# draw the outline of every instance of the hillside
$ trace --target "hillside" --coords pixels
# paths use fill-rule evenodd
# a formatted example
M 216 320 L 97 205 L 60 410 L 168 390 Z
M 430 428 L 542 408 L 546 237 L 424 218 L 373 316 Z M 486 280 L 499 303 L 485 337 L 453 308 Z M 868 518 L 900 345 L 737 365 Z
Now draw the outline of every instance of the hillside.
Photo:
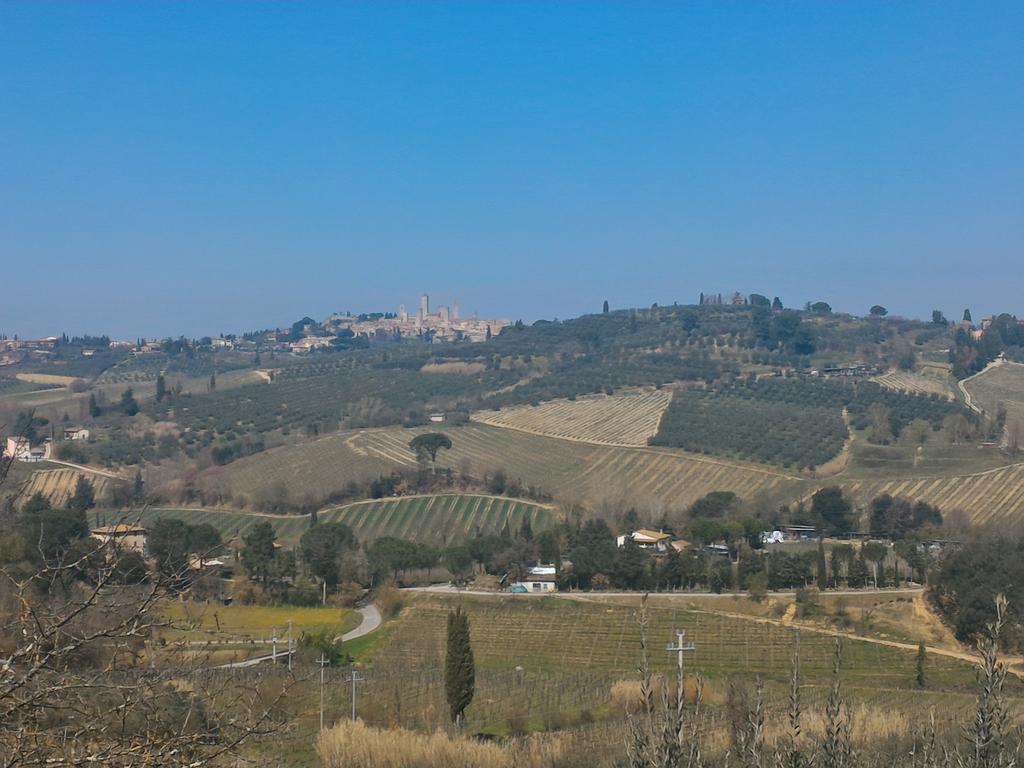
M 318 515 L 319 522 L 345 522 L 362 544 L 384 536 L 396 536 L 407 540 L 438 545 L 444 545 L 477 535 L 498 534 L 507 525 L 510 530 L 518 530 L 526 519 L 537 532 L 550 526 L 554 520 L 553 512 L 544 506 L 521 500 L 469 494 L 440 494 L 365 501 L 321 511 Z M 145 524 L 162 517 L 182 519 L 192 524 L 209 523 L 219 530 L 225 540 L 240 539 L 258 522 L 271 522 L 281 545 L 295 546 L 311 524 L 309 515 L 271 515 L 204 509 L 151 508 L 130 515 Z
M 518 479 L 560 499 L 583 501 L 593 505 L 635 504 L 681 509 L 712 490 L 733 490 L 744 498 L 794 495 L 805 483 L 800 477 L 760 466 L 649 448 L 616 448 L 545 437 L 481 424 L 472 424 L 443 430 L 451 437 L 453 448 L 439 455 L 439 465 L 452 468 L 456 473 L 479 477 L 503 470 L 510 479 Z M 284 492 L 297 499 L 303 492 L 319 498 L 341 490 L 351 479 L 365 479 L 395 469 L 415 469 L 417 461 L 407 445 L 412 436 L 426 429 L 388 428 L 335 433 L 304 444 L 299 448 L 285 447 L 272 449 L 202 473 L 197 480 L 201 487 L 214 489 L 230 498 L 256 500 Z
M 993 365 L 981 373 L 965 381 L 963 386 L 970 394 L 975 404 L 993 416 L 1005 408 L 1007 424 L 1024 421 L 1024 364 L 1009 362 L 999 365 Z
M 538 435 L 597 444 L 638 447 L 647 445 L 650 438 L 656 434 L 663 414 L 673 397 L 669 389 L 650 390 L 625 391 L 611 395 L 600 394 L 552 401 L 533 406 L 513 406 L 494 411 L 480 411 L 473 414 L 473 420 L 481 423 L 518 430 Z

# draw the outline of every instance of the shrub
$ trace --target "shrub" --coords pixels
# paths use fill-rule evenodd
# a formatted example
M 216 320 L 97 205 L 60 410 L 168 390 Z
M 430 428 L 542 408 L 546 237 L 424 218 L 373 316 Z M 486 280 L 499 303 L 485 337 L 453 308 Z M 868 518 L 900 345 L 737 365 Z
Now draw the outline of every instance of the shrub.
M 559 739 L 535 737 L 513 740 L 501 746 L 443 733 L 423 734 L 401 729 L 382 730 L 370 727 L 359 721 L 345 721 L 321 733 L 316 742 L 316 748 L 324 768 L 456 768 L 550 768 L 559 764 L 567 753 Z
M 767 596 L 768 581 L 767 574 L 763 572 L 759 572 L 750 576 L 748 587 L 750 599 L 758 603 L 762 602 Z
M 820 610 L 819 599 L 819 592 L 816 588 L 810 587 L 796 590 L 795 598 L 797 617 L 804 618 L 815 615 Z
M 403 605 L 401 593 L 392 581 L 387 581 L 378 588 L 374 597 L 374 601 L 384 618 L 392 618 L 398 615 Z

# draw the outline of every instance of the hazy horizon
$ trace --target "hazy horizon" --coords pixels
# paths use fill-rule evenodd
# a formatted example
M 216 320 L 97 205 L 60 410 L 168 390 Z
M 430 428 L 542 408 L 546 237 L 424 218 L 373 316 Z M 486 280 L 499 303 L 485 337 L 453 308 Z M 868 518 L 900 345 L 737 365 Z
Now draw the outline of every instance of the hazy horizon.
M 288 324 L 301 317 L 413 307 L 424 290 L 439 305 L 458 299 L 463 313 L 530 321 L 623 307 L 695 302 L 700 291 L 778 294 L 788 307 L 822 299 L 838 310 L 864 315 L 875 302 L 900 316 L 927 318 L 935 307 L 952 319 L 1007 311 L 1021 315 L 1024 238 L 1024 47 L 1024 7 L 1017 3 L 784 4 L 648 3 L 51 4 L 10 2 L 0 12 L 0 334 L 105 333 L 118 338 L 213 335 Z

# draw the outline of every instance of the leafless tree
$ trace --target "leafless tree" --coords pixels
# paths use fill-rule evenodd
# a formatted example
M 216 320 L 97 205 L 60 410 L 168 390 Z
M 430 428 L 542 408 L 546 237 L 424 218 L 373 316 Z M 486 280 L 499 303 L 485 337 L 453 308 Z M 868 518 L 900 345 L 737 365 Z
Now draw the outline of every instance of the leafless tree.
M 281 729 L 280 704 L 293 680 L 288 678 L 272 692 L 236 680 L 229 670 L 212 669 L 201 647 L 176 656 L 153 644 L 157 632 L 170 629 L 164 606 L 181 586 L 182 579 L 150 571 L 137 553 L 117 550 L 94 539 L 79 539 L 58 555 L 48 552 L 42 540 L 26 542 L 28 528 L 5 520 L 0 531 L 0 768 L 44 766 L 206 766 L 226 759 L 246 740 Z M 0 466 L 0 485 L 9 468 Z

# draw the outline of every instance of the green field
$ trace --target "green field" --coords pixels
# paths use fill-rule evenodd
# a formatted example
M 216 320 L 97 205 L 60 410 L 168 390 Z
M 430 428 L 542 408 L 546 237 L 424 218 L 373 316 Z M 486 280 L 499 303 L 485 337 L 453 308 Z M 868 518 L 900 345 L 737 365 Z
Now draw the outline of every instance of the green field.
M 371 669 L 373 684 L 366 688 L 365 712 L 383 723 L 399 718 L 403 725 L 430 729 L 444 724 L 443 671 L 446 615 L 458 602 L 469 615 L 477 672 L 477 694 L 467 714 L 469 727 L 501 733 L 509 718 L 526 715 L 532 728 L 541 728 L 553 713 L 572 718 L 584 709 L 616 719 L 609 708 L 611 687 L 616 681 L 636 679 L 640 650 L 636 606 L 549 598 L 489 598 L 420 596 L 407 605 L 378 648 Z M 650 660 L 655 671 L 671 674 L 676 656 L 663 650 L 675 627 L 685 628 L 697 649 L 687 656 L 687 666 L 707 677 L 706 699 L 712 707 L 724 705 L 729 676 L 739 673 L 750 681 L 756 674 L 766 681 L 769 710 L 781 713 L 798 629 L 768 622 L 703 611 L 668 607 L 661 603 L 649 611 Z M 931 706 L 943 707 L 940 719 L 961 714 L 971 705 L 972 666 L 965 661 L 929 654 L 927 692 L 915 688 L 915 651 L 848 638 L 843 640 L 842 681 L 849 700 L 885 711 L 898 711 L 915 720 Z M 805 704 L 819 708 L 826 695 L 832 669 L 835 639 L 805 630 L 800 637 Z M 400 714 L 394 710 L 392 690 L 406 691 Z M 1016 680 L 1009 685 L 1015 694 L 1020 693 Z
M 330 631 L 341 634 L 357 627 L 363 619 L 357 611 L 332 607 L 256 606 L 229 605 L 225 606 L 218 603 L 174 602 L 166 608 L 165 617 L 180 629 L 167 632 L 168 639 L 264 639 L 272 636 L 276 629 L 281 637 L 291 621 L 294 638 L 305 632 Z
M 549 527 L 553 520 L 552 512 L 547 508 L 527 501 L 478 495 L 441 494 L 364 501 L 323 511 L 317 516 L 320 522 L 343 521 L 351 527 L 360 542 L 372 541 L 383 536 L 395 536 L 411 540 L 443 545 L 480 534 L 498 534 L 508 522 L 510 530 L 516 531 L 525 519 L 529 519 L 535 531 Z M 192 524 L 210 523 L 220 531 L 226 541 L 243 536 L 258 522 L 270 522 L 274 527 L 280 543 L 294 546 L 311 525 L 309 515 L 267 515 L 207 509 L 175 509 L 153 508 L 134 514 L 145 524 L 162 517 L 183 519 Z

